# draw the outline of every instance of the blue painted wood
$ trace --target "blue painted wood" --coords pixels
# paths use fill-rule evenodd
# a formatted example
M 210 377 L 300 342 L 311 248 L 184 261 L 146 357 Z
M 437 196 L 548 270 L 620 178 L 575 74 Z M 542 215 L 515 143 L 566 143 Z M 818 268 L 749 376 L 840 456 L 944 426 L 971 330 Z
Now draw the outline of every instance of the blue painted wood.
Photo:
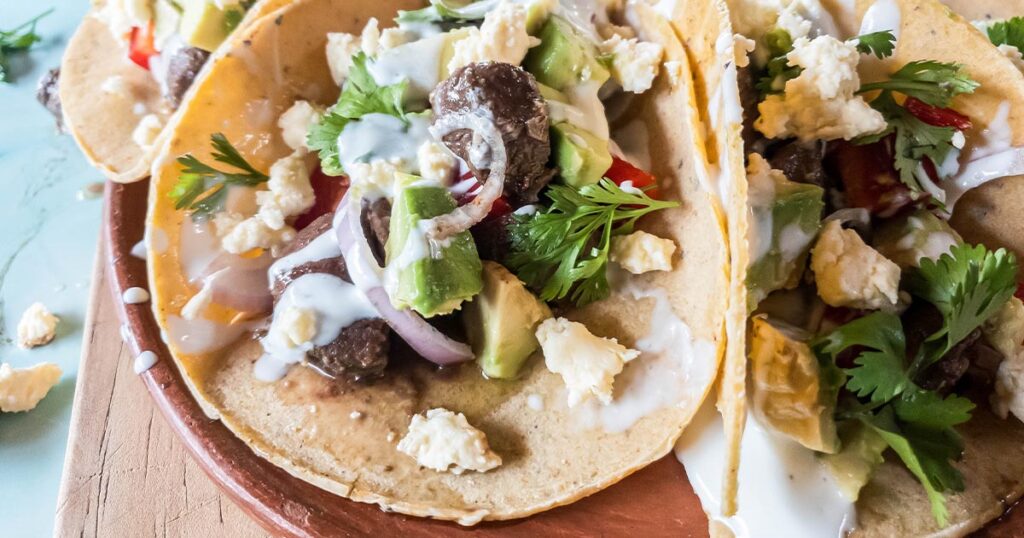
M 17 55 L 12 62 L 13 83 L 0 84 L 0 360 L 21 368 L 43 361 L 55 362 L 65 371 L 62 380 L 34 411 L 0 416 L 0 535 L 10 538 L 51 536 L 83 332 L 83 323 L 101 214 L 100 198 L 78 200 L 79 192 L 103 177 L 88 165 L 69 136 L 57 134 L 52 117 L 33 99 L 36 81 L 48 68 L 57 66 L 65 44 L 89 6 L 88 0 L 52 0 L 34 1 L 0 0 L 0 28 L 8 29 L 53 6 L 56 10 L 38 25 L 44 40 L 27 55 Z M 19 349 L 14 342 L 17 322 L 23 310 L 36 300 L 44 303 L 62 319 L 57 338 L 51 345 L 28 351 Z

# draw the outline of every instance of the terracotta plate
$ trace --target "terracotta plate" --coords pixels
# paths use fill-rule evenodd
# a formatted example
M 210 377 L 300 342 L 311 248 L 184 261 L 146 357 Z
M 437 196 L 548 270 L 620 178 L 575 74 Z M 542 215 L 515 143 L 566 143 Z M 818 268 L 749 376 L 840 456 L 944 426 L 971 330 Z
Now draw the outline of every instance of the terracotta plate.
M 381 533 L 412 537 L 480 534 L 506 536 L 645 536 L 707 536 L 707 521 L 679 463 L 670 455 L 606 490 L 575 503 L 521 520 L 481 524 L 471 530 L 457 524 L 385 513 L 375 505 L 357 503 L 336 496 L 296 478 L 259 457 L 219 422 L 208 419 L 189 393 L 163 342 L 149 304 L 127 305 L 117 299 L 120 319 L 130 328 L 131 342 L 127 342 L 135 354 L 147 349 L 156 353 L 160 359 L 154 367 L 140 376 L 161 412 L 207 475 L 241 507 L 269 531 L 283 536 L 364 536 Z M 118 299 L 125 288 L 146 285 L 145 261 L 131 256 L 130 251 L 143 237 L 149 182 L 126 184 L 107 183 L 105 201 L 105 233 L 111 290 Z M 1024 535 L 1024 510 L 1012 510 L 977 536 L 1007 537 Z

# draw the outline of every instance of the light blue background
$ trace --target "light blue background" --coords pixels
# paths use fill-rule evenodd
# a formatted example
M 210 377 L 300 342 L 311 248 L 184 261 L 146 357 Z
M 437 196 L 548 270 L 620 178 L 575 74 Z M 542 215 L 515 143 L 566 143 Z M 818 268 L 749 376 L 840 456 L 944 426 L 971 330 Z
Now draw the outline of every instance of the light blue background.
M 0 413 L 0 536 L 11 538 L 51 536 L 82 341 L 82 330 L 102 208 L 101 199 L 77 200 L 77 194 L 89 184 L 102 180 L 102 176 L 88 165 L 69 136 L 57 134 L 52 117 L 34 99 L 35 82 L 49 68 L 56 67 L 69 37 L 89 6 L 88 0 L 0 0 L 0 29 L 8 29 L 51 7 L 57 8 L 37 27 L 44 38 L 28 55 L 17 55 L 12 62 L 13 83 L 0 84 L 0 360 L 21 368 L 45 361 L 58 364 L 64 371 L 63 378 L 35 410 L 27 413 Z M 26 352 L 15 345 L 16 325 L 24 308 L 40 300 L 62 319 L 55 342 Z

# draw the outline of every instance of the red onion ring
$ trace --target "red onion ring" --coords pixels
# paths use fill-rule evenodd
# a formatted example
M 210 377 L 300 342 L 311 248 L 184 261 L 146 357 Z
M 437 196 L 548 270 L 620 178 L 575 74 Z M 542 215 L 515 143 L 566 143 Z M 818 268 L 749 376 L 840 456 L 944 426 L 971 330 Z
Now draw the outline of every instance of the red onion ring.
M 425 232 L 428 238 L 436 242 L 441 241 L 469 229 L 481 221 L 490 213 L 493 203 L 502 195 L 507 167 L 507 152 L 500 132 L 490 120 L 479 115 L 466 112 L 445 116 L 435 122 L 430 128 L 431 135 L 438 140 L 442 140 L 444 136 L 458 130 L 469 129 L 472 133 L 472 141 L 466 161 L 470 169 L 478 179 L 481 175 L 477 169 L 489 169 L 488 176 L 472 201 L 447 214 L 438 216 L 426 221 Z M 489 162 L 485 163 L 483 156 L 488 149 L 490 153 Z M 481 142 L 486 146 L 481 148 Z
M 412 310 L 399 310 L 394 308 L 386 291 L 380 284 L 379 279 L 375 280 L 359 268 L 365 265 L 371 265 L 371 269 L 379 274 L 381 269 L 372 257 L 359 219 L 353 219 L 349 208 L 350 201 L 347 193 L 339 205 L 334 222 L 334 229 L 343 257 L 350 268 L 349 272 L 354 284 L 363 291 L 381 316 L 397 334 L 425 359 L 442 366 L 473 360 L 474 355 L 469 345 L 450 339 Z

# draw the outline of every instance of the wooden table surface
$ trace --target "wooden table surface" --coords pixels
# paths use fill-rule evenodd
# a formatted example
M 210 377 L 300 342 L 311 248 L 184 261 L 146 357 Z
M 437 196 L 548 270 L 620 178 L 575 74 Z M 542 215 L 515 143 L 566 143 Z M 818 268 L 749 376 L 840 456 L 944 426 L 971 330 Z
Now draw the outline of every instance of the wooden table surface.
M 60 537 L 195 537 L 199 536 L 246 537 L 267 536 L 265 532 L 226 497 L 218 489 L 193 461 L 152 402 L 143 384 L 133 371 L 134 356 L 122 340 L 112 296 L 107 286 L 103 264 L 105 256 L 100 255 L 95 269 L 82 352 L 63 478 L 58 500 L 54 535 Z

